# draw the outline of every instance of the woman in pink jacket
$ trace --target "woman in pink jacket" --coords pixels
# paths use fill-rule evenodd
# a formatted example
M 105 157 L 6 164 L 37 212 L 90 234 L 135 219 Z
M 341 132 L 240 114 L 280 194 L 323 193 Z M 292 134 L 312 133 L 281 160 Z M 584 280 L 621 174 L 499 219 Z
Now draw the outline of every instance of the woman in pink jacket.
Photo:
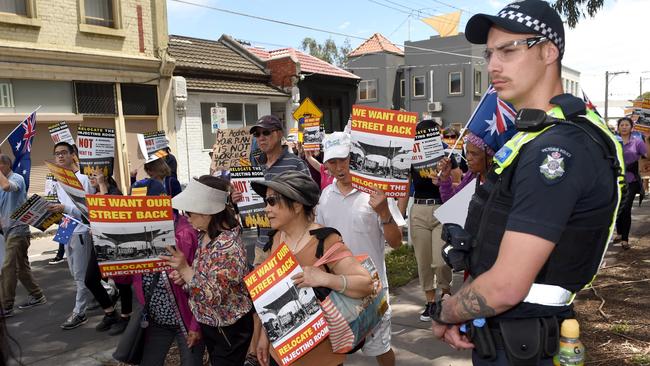
M 179 286 L 170 281 L 166 272 L 161 272 L 157 281 L 154 274 L 137 275 L 133 277 L 133 284 L 138 300 L 147 311 L 148 325 L 145 336 L 145 346 L 141 366 L 154 365 L 162 365 L 172 342 L 176 339 L 181 358 L 181 365 L 202 365 L 204 346 L 201 340 L 200 326 L 192 313 L 188 304 L 188 293 Z M 175 231 L 176 249 L 182 252 L 190 264 L 194 259 L 198 243 L 197 232 L 189 223 L 186 217 L 175 214 Z M 150 296 L 149 306 L 145 306 L 145 298 Z

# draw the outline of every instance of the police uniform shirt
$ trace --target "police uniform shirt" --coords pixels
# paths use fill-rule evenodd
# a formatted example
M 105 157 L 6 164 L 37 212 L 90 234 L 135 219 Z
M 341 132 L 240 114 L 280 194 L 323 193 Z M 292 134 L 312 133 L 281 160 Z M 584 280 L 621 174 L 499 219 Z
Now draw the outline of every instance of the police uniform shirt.
M 520 154 L 520 160 L 517 166 L 513 181 L 514 202 L 507 224 L 507 230 L 531 234 L 553 242 L 558 242 L 565 227 L 573 215 L 607 206 L 615 197 L 615 186 L 610 162 L 604 159 L 602 148 L 597 145 L 583 132 L 574 127 L 557 125 L 528 144 Z
M 526 145 L 521 151 L 512 182 L 513 204 L 506 226 L 506 230 L 534 235 L 555 243 L 559 241 L 565 229 L 577 215 L 607 206 L 615 199 L 616 189 L 610 162 L 605 160 L 603 151 L 588 135 L 577 128 L 561 124 L 553 127 Z M 558 309 L 544 309 L 545 306 L 523 303 L 503 315 L 507 317 L 514 316 L 534 316 L 541 312 L 557 313 Z M 581 256 L 577 251 L 574 256 Z M 594 243 L 594 246 L 605 244 Z

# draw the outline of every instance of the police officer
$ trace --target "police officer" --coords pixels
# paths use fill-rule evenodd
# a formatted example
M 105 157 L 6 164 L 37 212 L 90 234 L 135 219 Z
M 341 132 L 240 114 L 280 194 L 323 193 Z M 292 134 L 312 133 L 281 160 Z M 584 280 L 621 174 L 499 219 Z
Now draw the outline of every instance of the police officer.
M 622 150 L 605 125 L 577 98 L 564 94 L 560 77 L 565 41 L 561 17 L 543 0 L 524 0 L 509 4 L 495 16 L 475 14 L 466 25 L 466 37 L 471 43 L 486 44 L 485 57 L 493 85 L 501 99 L 511 102 L 520 113 L 517 118 L 518 133 L 496 154 L 492 170 L 471 201 L 465 228 L 470 237 L 471 249 L 465 261 L 472 278 L 454 295 L 436 303 L 432 316 L 432 329 L 435 336 L 455 348 L 473 348 L 473 365 L 552 365 L 551 357 L 558 351 L 559 322 L 573 316 L 571 303 L 576 292 L 592 281 L 602 259 L 613 229 L 616 211 L 621 199 L 622 175 Z

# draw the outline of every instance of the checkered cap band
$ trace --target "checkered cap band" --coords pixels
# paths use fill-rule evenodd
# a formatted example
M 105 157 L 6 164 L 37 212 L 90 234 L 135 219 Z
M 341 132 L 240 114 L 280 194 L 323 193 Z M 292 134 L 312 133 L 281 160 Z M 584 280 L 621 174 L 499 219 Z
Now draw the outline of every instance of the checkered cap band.
M 560 54 L 564 54 L 564 39 L 548 25 L 530 16 L 520 12 L 512 10 L 506 10 L 504 9 L 497 14 L 498 17 L 505 18 L 515 21 L 531 29 L 532 33 L 540 34 L 546 37 L 554 43 L 558 47 Z

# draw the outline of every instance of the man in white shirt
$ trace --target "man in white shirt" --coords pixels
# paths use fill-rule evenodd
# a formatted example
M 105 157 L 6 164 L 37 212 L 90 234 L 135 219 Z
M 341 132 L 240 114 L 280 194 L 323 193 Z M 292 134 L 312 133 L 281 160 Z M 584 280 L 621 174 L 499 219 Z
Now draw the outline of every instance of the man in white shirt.
M 349 134 L 342 132 L 334 132 L 325 138 L 323 142 L 324 152 L 324 162 L 331 173 L 335 178 L 334 182 L 323 190 L 316 211 L 316 222 L 324 226 L 333 227 L 341 233 L 344 241 L 354 255 L 368 254 L 376 266 L 383 285 L 388 290 L 388 284 L 384 257 L 385 251 L 385 242 L 395 249 L 402 245 L 402 235 L 401 230 L 393 219 L 389 209 L 387 199 L 383 192 L 379 190 L 372 194 L 364 193 L 352 187 L 350 171 L 350 156 L 351 140 Z M 391 311 L 389 307 L 380 323 L 368 337 L 362 349 L 364 354 L 368 356 L 375 356 L 379 365 L 384 366 L 390 366 L 395 365 L 395 356 L 390 344 L 391 332 Z
M 88 263 L 92 249 L 92 239 L 87 226 L 77 225 L 65 249 L 68 265 L 76 285 L 76 296 L 74 309 L 70 317 L 61 325 L 61 329 L 68 330 L 76 328 L 87 322 L 86 312 L 87 306 L 92 297 L 91 293 L 86 287 L 84 283 Z M 86 193 L 92 194 L 96 191 L 91 185 L 88 177 L 76 170 L 76 166 L 74 158 L 76 153 L 73 146 L 65 142 L 58 142 L 54 148 L 54 161 L 59 166 L 74 171 L 77 178 L 82 185 Z M 82 220 L 82 214 L 67 193 L 57 183 L 56 190 L 60 204 L 50 204 L 49 211 L 64 213 L 80 221 Z

